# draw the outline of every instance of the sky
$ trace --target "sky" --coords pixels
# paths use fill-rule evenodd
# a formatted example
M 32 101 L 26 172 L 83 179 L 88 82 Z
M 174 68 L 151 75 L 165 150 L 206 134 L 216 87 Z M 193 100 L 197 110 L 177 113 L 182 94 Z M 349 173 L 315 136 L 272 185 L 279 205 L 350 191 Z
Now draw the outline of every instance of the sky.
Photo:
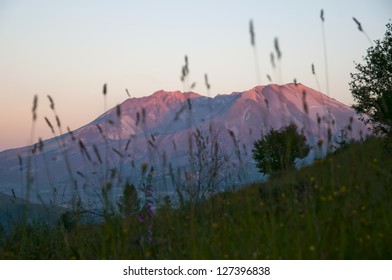
M 357 17 L 371 40 L 382 39 L 392 14 L 392 1 L 388 0 L 323 0 L 271 1 L 258 0 L 220 1 L 216 0 L 180 1 L 175 0 L 113 1 L 87 0 L 83 1 L 25 0 L 0 0 L 0 151 L 32 144 L 39 136 L 44 139 L 52 137 L 51 131 L 45 123 L 44 116 L 53 120 L 53 114 L 50 110 L 47 95 L 51 95 L 63 125 L 76 129 L 90 122 L 108 109 L 127 99 L 126 87 L 133 97 L 147 96 L 159 90 L 185 90 L 180 78 L 185 54 L 189 59 L 189 81 L 197 83 L 193 91 L 207 95 L 203 74 L 208 74 L 211 87 L 210 96 L 251 89 L 259 84 L 268 84 L 267 73 L 278 84 L 290 83 L 294 79 L 308 86 L 327 93 L 326 70 L 329 76 L 329 96 L 349 105 L 354 103 L 349 90 L 350 73 L 356 71 L 354 62 L 361 62 L 371 42 L 358 30 L 351 17 Z M 274 51 L 274 38 L 278 38 L 282 55 L 279 71 L 270 66 L 270 53 Z M 36 93 L 38 97 L 37 120 L 32 137 L 32 101 Z M 324 10 L 324 25 L 328 68 L 325 67 L 322 25 L 320 18 L 320 9 Z M 250 42 L 249 19 L 253 20 L 256 43 L 256 58 Z M 106 108 L 102 93 L 102 87 L 105 82 L 108 86 Z M 319 86 L 311 70 L 312 62 L 315 66 Z M 256 70 L 256 60 L 259 66 L 259 76 Z

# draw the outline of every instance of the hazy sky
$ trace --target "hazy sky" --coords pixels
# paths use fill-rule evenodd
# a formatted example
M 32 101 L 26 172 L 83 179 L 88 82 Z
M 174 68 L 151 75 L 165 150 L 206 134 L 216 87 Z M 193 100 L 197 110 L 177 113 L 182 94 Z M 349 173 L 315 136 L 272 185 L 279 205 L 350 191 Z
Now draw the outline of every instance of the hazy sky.
M 318 89 L 310 65 L 314 62 L 322 92 L 326 89 L 320 10 L 324 9 L 330 85 L 330 96 L 347 104 L 353 103 L 349 90 L 350 72 L 354 71 L 354 61 L 360 62 L 370 43 L 357 29 L 351 17 L 356 16 L 372 40 L 382 38 L 392 13 L 392 1 L 388 0 L 268 1 L 257 0 L 221 1 L 206 0 L 190 1 L 149 1 L 108 1 L 0 0 L 0 91 L 1 99 L 0 122 L 0 151 L 29 144 L 31 125 L 31 110 L 34 93 L 39 95 L 37 128 L 33 139 L 50 137 L 51 133 L 44 121 L 44 115 L 53 119 L 46 96 L 50 94 L 54 99 L 63 124 L 75 129 L 91 121 L 105 110 L 101 85 L 108 83 L 108 109 L 127 98 L 125 87 L 135 97 L 149 95 L 158 90 L 183 90 L 180 76 L 185 54 L 189 56 L 190 80 L 196 82 L 195 91 L 205 95 L 204 73 L 208 73 L 212 96 L 253 88 L 257 83 L 254 54 L 250 44 L 249 20 L 253 18 L 262 84 L 268 83 L 266 76 L 267 72 L 277 84 L 292 82 L 294 78 L 308 86 Z M 281 79 L 272 68 L 269 57 L 275 36 L 279 38 L 280 48 L 282 52 Z

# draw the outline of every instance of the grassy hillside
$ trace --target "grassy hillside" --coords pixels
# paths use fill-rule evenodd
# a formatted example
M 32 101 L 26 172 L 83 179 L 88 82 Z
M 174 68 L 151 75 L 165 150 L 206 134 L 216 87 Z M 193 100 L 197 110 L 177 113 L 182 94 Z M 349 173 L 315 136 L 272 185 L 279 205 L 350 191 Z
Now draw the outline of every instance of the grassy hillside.
M 392 199 L 392 152 L 386 148 L 386 142 L 379 139 L 370 139 L 363 143 L 355 143 L 299 171 L 293 170 L 272 178 L 266 183 L 247 186 L 239 191 L 222 193 L 198 205 L 185 205 L 176 209 L 171 208 L 168 204 L 157 211 L 155 215 L 149 215 L 148 211 L 137 215 L 107 217 L 104 223 L 92 226 L 57 227 L 51 228 L 42 225 L 22 226 L 11 235 L 1 237 L 0 258 L 23 259 L 210 259 L 391 259 L 392 210 L 390 206 Z

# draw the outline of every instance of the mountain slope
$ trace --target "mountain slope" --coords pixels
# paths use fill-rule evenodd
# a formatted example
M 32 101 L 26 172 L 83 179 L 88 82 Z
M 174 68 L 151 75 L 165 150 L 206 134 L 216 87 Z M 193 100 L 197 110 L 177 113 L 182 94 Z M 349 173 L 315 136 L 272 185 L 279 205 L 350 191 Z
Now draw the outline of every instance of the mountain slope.
M 358 139 L 362 133 L 366 133 L 366 127 L 359 121 L 351 108 L 312 89 L 300 84 L 259 86 L 247 91 L 208 98 L 192 92 L 187 93 L 159 91 L 148 97 L 127 99 L 117 108 L 113 108 L 90 123 L 70 133 L 44 141 L 43 150 L 32 155 L 32 146 L 0 152 L 0 192 L 11 194 L 13 189 L 19 197 L 24 197 L 28 185 L 31 200 L 38 200 L 37 196 L 47 202 L 57 203 L 75 200 L 75 196 L 94 205 L 101 202 L 101 189 L 111 183 L 111 195 L 117 198 L 122 192 L 122 187 L 126 179 L 140 186 L 146 183 L 146 175 L 141 166 L 146 163 L 149 167 L 154 167 L 153 182 L 156 194 L 169 194 L 173 192 L 176 184 L 173 179 L 186 180 L 192 157 L 196 148 L 194 132 L 199 129 L 204 138 L 206 145 L 212 150 L 212 139 L 216 137 L 216 146 L 229 160 L 220 176 L 226 179 L 219 182 L 224 185 L 234 185 L 259 179 L 261 175 L 257 173 L 251 157 L 251 152 L 254 141 L 267 133 L 271 128 L 278 129 L 293 122 L 306 134 L 309 142 L 314 144 L 319 139 L 326 140 L 329 129 L 335 138 L 341 130 L 350 126 L 349 137 Z M 31 165 L 30 172 L 34 179 L 26 181 L 28 169 L 27 165 Z M 19 165 L 18 156 L 22 159 L 22 166 Z

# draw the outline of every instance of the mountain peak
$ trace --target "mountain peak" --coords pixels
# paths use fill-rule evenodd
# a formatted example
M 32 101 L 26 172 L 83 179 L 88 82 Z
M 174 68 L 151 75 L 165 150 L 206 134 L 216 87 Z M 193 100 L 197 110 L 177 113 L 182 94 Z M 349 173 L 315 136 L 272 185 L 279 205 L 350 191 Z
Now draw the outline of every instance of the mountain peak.
M 166 91 L 162 89 L 158 91 L 157 91 L 152 94 L 152 96 L 156 97 L 169 96 L 167 95 L 174 96 L 178 96 L 183 94 L 179 91 Z
M 236 148 L 233 144 L 233 132 L 243 152 L 242 162 L 247 166 L 249 181 L 258 176 L 251 155 L 251 150 L 255 141 L 272 129 L 279 129 L 289 123 L 294 123 L 304 130 L 309 143 L 316 143 L 321 139 L 326 139 L 331 132 L 333 138 L 350 123 L 350 137 L 357 138 L 361 137 L 360 131 L 365 132 L 366 128 L 357 118 L 353 109 L 323 94 L 304 85 L 291 83 L 283 85 L 261 85 L 245 91 L 234 92 L 230 95 L 218 95 L 212 98 L 205 97 L 193 92 L 168 91 L 160 90 L 149 96 L 125 100 L 120 106 L 121 116 L 116 107 L 111 109 L 90 123 L 74 131 L 72 136 L 79 141 L 74 141 L 69 134 L 62 136 L 65 143 L 56 148 L 57 139 L 45 140 L 43 152 L 46 158 L 53 158 L 50 171 L 57 180 L 48 178 L 46 169 L 41 161 L 37 161 L 35 177 L 40 181 L 40 194 L 46 202 L 53 198 L 50 192 L 53 185 L 69 184 L 68 172 L 62 158 L 66 146 L 70 164 L 78 174 L 84 174 L 83 178 L 77 177 L 81 186 L 89 175 L 93 181 L 100 176 L 105 179 L 100 153 L 107 152 L 107 168 L 115 170 L 120 165 L 125 167 L 120 181 L 140 182 L 142 175 L 137 167 L 147 163 L 157 169 L 155 173 L 163 176 L 157 184 L 161 184 L 171 192 L 174 188 L 164 177 L 168 171 L 166 167 L 171 165 L 174 171 L 189 167 L 189 149 L 193 131 L 197 130 L 209 137 L 214 133 L 219 136 L 219 146 L 225 154 L 232 155 Z M 0 175 L 1 181 L 0 191 L 11 195 L 15 191 L 16 195 L 23 197 L 23 190 L 18 190 L 20 174 L 17 155 L 24 161 L 31 155 L 31 147 L 26 147 L 6 152 L 0 153 Z M 234 155 L 230 159 L 234 167 L 237 159 Z M 81 151 L 80 143 L 84 143 L 86 152 Z M 72 198 L 72 192 L 63 195 Z M 91 199 L 87 192 L 84 197 Z M 186 101 L 192 99 L 191 106 Z

